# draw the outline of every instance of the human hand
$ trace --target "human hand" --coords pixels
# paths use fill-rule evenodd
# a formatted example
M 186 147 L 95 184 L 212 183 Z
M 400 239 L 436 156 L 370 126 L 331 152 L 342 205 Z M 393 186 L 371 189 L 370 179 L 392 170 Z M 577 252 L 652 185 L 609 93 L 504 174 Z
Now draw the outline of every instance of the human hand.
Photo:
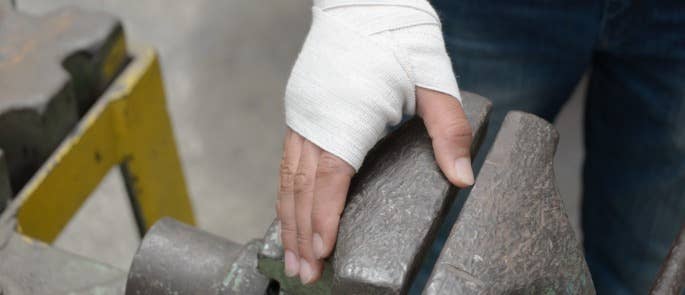
M 340 218 L 344 207 L 350 182 L 355 170 L 350 164 L 338 157 L 324 150 L 289 128 L 286 132 L 280 171 L 280 186 L 276 208 L 281 225 L 281 238 L 284 249 L 285 271 L 287 276 L 299 275 L 301 281 L 305 284 L 312 283 L 320 277 L 323 265 L 321 261 L 332 253 L 336 240 Z M 416 112 L 423 120 L 431 138 L 437 164 L 450 182 L 459 187 L 466 187 L 472 185 L 474 180 L 469 153 L 472 139 L 471 129 L 460 102 L 450 95 L 428 89 L 416 87 Z

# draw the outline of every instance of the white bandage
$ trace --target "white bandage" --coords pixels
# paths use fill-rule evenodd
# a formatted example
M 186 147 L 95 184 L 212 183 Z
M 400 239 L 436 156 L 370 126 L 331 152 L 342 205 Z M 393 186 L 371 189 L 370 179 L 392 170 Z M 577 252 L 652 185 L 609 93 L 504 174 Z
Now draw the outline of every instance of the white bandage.
M 439 18 L 427 0 L 314 0 L 312 26 L 290 76 L 285 95 L 285 112 L 287 125 L 296 132 L 323 149 L 343 159 L 357 170 L 361 165 L 366 154 L 384 134 L 386 127 L 398 124 L 404 115 L 413 115 L 415 111 L 415 85 L 448 94 L 460 100 L 459 91 L 444 44 Z

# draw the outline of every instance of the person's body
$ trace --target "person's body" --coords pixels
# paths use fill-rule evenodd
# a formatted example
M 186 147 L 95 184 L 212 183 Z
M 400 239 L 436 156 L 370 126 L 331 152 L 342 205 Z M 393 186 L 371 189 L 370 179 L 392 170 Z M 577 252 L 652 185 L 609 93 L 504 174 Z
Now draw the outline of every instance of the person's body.
M 483 148 L 487 150 L 506 112 L 514 109 L 530 112 L 552 121 L 583 74 L 590 69 L 585 118 L 585 141 L 586 157 L 583 175 L 582 223 L 586 256 L 598 293 L 625 294 L 646 293 L 679 228 L 685 221 L 685 1 L 596 0 L 522 1 L 516 0 L 440 0 L 433 3 L 442 19 L 442 28 L 460 88 L 486 96 L 493 101 L 493 112 L 487 138 Z M 287 133 L 281 176 L 281 187 L 277 209 L 283 228 L 282 238 L 286 251 L 286 270 L 291 275 L 298 275 L 307 283 L 317 279 L 320 271 L 320 260 L 331 253 L 350 178 L 359 164 L 345 150 L 345 145 L 328 144 L 318 133 L 302 127 L 301 120 L 327 121 L 326 111 L 306 105 L 292 105 L 302 99 L 289 83 L 289 91 L 286 95 L 286 114 L 290 128 Z M 423 118 L 433 139 L 438 165 L 453 184 L 464 187 L 473 183 L 468 151 L 471 139 L 469 126 L 448 81 L 429 86 L 419 76 L 416 80 L 416 114 Z M 329 0 L 322 3 L 341 1 L 351 5 L 363 3 L 365 8 L 375 7 L 371 1 Z M 289 116 L 289 107 L 301 114 L 303 109 L 312 112 L 306 117 Z M 344 20 L 349 14 L 333 9 L 333 16 Z M 414 62 L 445 62 L 440 60 L 415 58 Z M 386 5 L 394 0 L 378 0 Z M 401 0 L 402 4 L 421 0 Z M 412 47 L 402 53 L 413 54 Z M 361 18 L 352 14 L 355 21 Z

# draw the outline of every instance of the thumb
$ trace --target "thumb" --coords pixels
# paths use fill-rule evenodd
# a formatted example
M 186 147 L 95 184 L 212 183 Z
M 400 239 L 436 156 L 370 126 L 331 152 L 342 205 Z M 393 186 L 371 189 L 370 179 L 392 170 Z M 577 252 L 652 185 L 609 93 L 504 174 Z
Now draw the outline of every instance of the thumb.
M 475 182 L 471 165 L 470 150 L 472 139 L 471 127 L 462 108 L 461 103 L 455 98 L 447 94 L 423 88 L 416 87 L 416 96 L 417 113 L 422 118 L 431 138 L 437 164 L 450 182 L 459 187 L 467 187 Z

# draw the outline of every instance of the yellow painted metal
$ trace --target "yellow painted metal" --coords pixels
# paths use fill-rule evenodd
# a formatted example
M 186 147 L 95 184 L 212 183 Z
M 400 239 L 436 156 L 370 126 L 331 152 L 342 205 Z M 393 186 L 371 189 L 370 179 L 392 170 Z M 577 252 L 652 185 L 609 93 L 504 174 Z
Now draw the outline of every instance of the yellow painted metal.
M 29 236 L 47 242 L 53 241 L 110 169 L 123 163 L 128 177 L 127 181 L 145 228 L 149 228 L 155 221 L 165 216 L 170 216 L 187 223 L 194 224 L 194 218 L 174 139 L 170 120 L 167 111 L 160 69 L 154 50 L 149 47 L 132 50 L 133 59 L 103 95 L 82 119 L 72 133 L 57 149 L 19 194 L 13 203 L 21 232 Z
M 101 75 L 105 81 L 111 81 L 114 76 L 120 68 L 120 67 L 125 61 L 127 57 L 127 52 L 126 39 L 122 33 L 119 37 L 114 39 L 110 50 L 103 60 L 101 71 Z

